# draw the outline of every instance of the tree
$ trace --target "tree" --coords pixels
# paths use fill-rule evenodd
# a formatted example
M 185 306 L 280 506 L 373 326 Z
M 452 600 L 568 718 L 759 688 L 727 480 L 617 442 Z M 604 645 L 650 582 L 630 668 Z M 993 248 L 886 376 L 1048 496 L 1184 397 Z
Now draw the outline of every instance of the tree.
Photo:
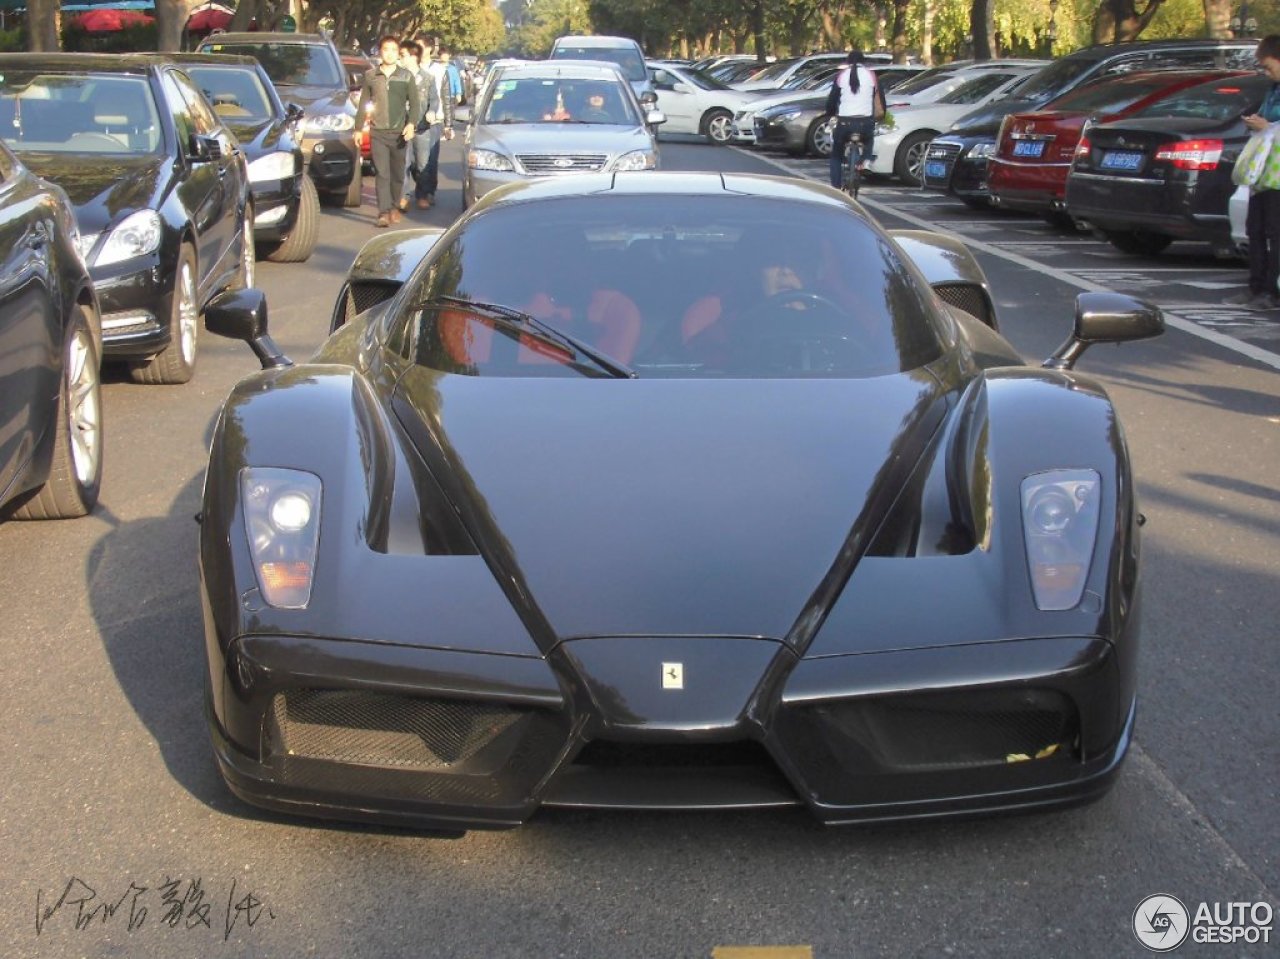
M 189 13 L 188 0 L 155 0 L 155 9 L 157 36 L 157 49 L 161 51 L 179 51 L 182 46 L 183 32 Z
M 52 52 L 60 50 L 60 0 L 28 0 L 27 9 L 27 28 L 29 49 L 34 52 Z
M 1135 0 L 1102 0 L 1095 15 L 1093 25 L 1093 38 L 1095 43 L 1125 42 L 1136 39 L 1156 15 L 1163 0 L 1147 0 L 1145 7 L 1139 12 Z

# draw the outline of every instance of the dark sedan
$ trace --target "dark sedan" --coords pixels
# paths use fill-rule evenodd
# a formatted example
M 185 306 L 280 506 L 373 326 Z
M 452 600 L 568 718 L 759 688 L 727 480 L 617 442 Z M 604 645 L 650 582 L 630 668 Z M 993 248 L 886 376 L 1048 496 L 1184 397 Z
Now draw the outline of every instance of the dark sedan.
M 275 262 L 303 262 L 310 257 L 318 238 L 320 213 L 318 195 L 313 181 L 305 175 L 305 159 L 296 125 L 304 113 L 299 106 L 284 106 L 264 68 L 252 57 L 207 54 L 171 54 L 201 88 L 217 113 L 239 140 L 245 151 L 253 202 L 255 238 L 261 255 Z
M 33 175 L 8 149 L 0 145 L 0 506 L 6 516 L 35 519 L 76 517 L 89 513 L 97 500 L 101 481 L 103 436 L 100 390 L 100 320 L 92 282 L 77 248 L 78 233 L 73 210 L 63 190 Z
M 85 257 L 101 302 L 105 359 L 127 360 L 134 380 L 146 383 L 184 383 L 194 374 L 200 317 L 206 302 L 227 287 L 252 285 L 255 262 L 253 222 L 245 157 L 235 137 L 220 120 L 191 79 L 163 55 L 47 54 L 0 54 L 0 135 L 33 171 L 64 187 L 75 207 Z
M 1234 187 L 1231 178 L 1234 161 L 1249 136 L 1241 115 L 1256 112 L 1271 82 L 1262 74 L 1219 79 L 1189 88 L 1125 120 L 1087 127 L 1078 146 L 1066 190 L 1066 211 L 1072 217 L 1088 221 L 1122 252 L 1155 255 L 1176 239 L 1205 241 L 1224 251 L 1232 250 L 1228 206 Z
M 999 334 L 980 265 L 956 239 L 920 231 L 885 232 L 845 195 L 789 177 L 645 172 L 547 178 L 489 193 L 449 229 L 380 235 L 358 257 L 335 315 L 365 304 L 307 363 L 289 368 L 268 340 L 261 292 L 229 293 L 209 312 L 210 329 L 249 340 L 268 369 L 241 381 L 228 399 L 212 436 L 199 533 L 209 725 L 219 768 L 232 791 L 253 803 L 302 815 L 395 822 L 445 830 L 519 825 L 543 805 L 654 809 L 803 807 L 828 824 L 1051 808 L 1098 798 L 1114 780 L 1132 738 L 1140 619 L 1139 525 L 1134 480 L 1115 410 L 1101 384 L 1071 368 L 1088 345 L 1157 335 L 1160 311 L 1117 293 L 1081 293 L 1067 342 L 1044 363 L 1026 363 Z

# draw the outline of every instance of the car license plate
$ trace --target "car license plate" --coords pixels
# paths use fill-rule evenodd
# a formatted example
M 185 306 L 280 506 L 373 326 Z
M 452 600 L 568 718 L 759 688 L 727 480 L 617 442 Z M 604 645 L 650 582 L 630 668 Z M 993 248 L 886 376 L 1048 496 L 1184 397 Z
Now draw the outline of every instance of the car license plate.
M 1042 156 L 1045 148 L 1045 141 L 1019 140 L 1014 143 L 1013 156 L 1018 157 L 1030 157 L 1037 158 Z
M 1099 168 L 1110 170 L 1138 170 L 1141 166 L 1145 155 L 1140 152 L 1118 151 L 1108 151 L 1104 153 Z
M 925 175 L 929 178 L 945 178 L 947 174 L 947 163 L 940 161 L 927 161 L 925 165 Z

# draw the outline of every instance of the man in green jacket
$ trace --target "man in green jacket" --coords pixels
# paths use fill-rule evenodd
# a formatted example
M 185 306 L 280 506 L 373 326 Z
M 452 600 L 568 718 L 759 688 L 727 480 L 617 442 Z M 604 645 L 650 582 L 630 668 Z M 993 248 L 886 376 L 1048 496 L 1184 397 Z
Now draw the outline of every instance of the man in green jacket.
M 384 36 L 379 45 L 380 63 L 368 71 L 362 80 L 356 116 L 368 119 L 372 163 L 376 170 L 376 187 L 378 211 L 376 226 L 385 227 L 400 220 L 401 215 L 397 205 L 404 173 L 406 145 L 413 135 L 421 110 L 420 98 L 415 77 L 400 65 L 400 40 L 393 36 Z

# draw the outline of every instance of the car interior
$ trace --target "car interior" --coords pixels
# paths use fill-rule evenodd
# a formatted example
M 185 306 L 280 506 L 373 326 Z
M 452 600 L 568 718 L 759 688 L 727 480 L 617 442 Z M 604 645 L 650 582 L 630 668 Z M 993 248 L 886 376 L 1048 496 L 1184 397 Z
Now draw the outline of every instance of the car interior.
M 57 152 L 86 152 L 149 153 L 159 149 L 160 131 L 153 100 L 145 81 L 130 78 L 120 79 L 80 78 L 52 75 L 35 77 L 28 83 L 5 88 L 0 94 L 0 137 L 18 150 Z

